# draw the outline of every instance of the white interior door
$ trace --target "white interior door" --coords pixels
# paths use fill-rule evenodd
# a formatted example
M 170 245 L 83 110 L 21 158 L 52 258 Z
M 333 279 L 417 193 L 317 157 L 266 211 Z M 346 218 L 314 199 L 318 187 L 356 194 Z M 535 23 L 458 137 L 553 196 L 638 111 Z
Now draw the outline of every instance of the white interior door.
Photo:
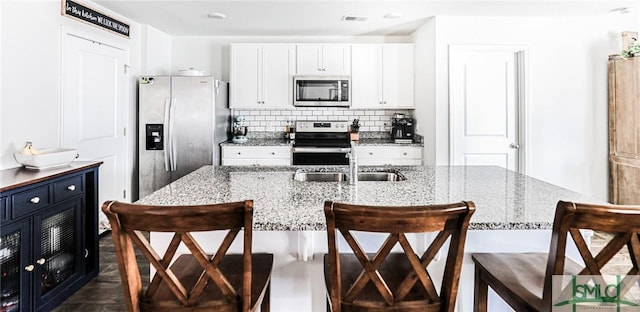
M 125 135 L 128 116 L 127 112 L 126 95 L 125 51 L 114 47 L 66 34 L 64 41 L 63 72 L 62 131 L 62 146 L 78 149 L 79 160 L 95 160 L 104 162 L 99 171 L 99 201 L 100 205 L 107 200 L 125 200 L 126 182 L 126 159 L 127 151 Z M 102 231 L 108 228 L 108 222 L 105 215 L 100 212 L 98 223 Z
M 522 144 L 520 129 L 520 111 L 522 95 L 522 77 L 524 77 L 522 62 L 522 49 L 516 47 L 494 46 L 487 47 L 471 46 L 451 46 L 449 53 L 450 66 L 449 71 L 450 85 L 449 83 L 451 141 L 450 148 L 450 163 L 457 165 L 495 165 L 521 172 L 521 162 L 520 148 Z

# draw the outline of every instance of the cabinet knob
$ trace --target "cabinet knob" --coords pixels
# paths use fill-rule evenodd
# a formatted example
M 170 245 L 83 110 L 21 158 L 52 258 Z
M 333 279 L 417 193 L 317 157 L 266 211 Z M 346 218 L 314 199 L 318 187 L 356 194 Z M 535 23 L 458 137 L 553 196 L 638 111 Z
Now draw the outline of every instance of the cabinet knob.
M 238 155 L 241 155 L 241 152 L 237 152 Z
M 406 156 L 407 154 L 407 152 L 405 152 L 402 154 Z
M 275 155 L 275 152 L 271 152 L 271 155 Z
M 369 155 L 373 155 L 373 152 L 369 152 Z
M 39 259 L 35 262 L 40 265 L 43 265 L 46 261 L 46 259 L 42 258 Z
M 76 188 L 76 186 L 72 184 L 73 185 L 69 185 L 67 188 L 67 190 L 72 191 L 74 191 Z
M 30 202 L 34 204 L 38 204 L 40 202 L 40 198 L 36 196 L 36 197 L 31 198 L 30 201 Z
M 30 272 L 32 272 L 34 269 L 35 268 L 34 265 L 28 265 L 25 267 L 25 271 Z
M 89 254 L 89 250 L 85 248 L 84 253 L 84 258 L 88 258 Z

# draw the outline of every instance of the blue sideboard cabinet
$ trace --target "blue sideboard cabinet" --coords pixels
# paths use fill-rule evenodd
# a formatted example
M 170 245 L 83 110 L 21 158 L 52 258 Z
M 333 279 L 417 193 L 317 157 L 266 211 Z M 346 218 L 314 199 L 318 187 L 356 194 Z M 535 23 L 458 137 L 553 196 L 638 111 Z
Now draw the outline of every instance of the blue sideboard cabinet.
M 73 162 L 70 166 L 39 171 L 20 168 L 0 170 L 0 311 L 49 311 L 58 305 L 98 274 L 99 268 L 98 232 L 97 225 L 99 207 L 98 198 L 98 169 L 102 162 Z

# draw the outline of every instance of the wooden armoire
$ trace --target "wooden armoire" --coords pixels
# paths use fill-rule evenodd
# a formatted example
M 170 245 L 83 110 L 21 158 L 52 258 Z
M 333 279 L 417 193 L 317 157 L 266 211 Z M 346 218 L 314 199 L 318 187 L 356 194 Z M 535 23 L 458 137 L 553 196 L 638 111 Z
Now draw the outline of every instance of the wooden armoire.
M 610 202 L 616 204 L 640 204 L 640 56 L 623 59 L 618 56 L 609 56 L 609 152 L 610 174 L 609 188 L 610 194 Z

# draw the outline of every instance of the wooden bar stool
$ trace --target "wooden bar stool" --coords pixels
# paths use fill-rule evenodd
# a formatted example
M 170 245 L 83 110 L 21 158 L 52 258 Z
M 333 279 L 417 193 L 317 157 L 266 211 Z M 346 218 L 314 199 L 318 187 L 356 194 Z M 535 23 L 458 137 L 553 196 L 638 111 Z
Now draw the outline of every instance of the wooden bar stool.
M 507 303 L 517 311 L 551 311 L 553 305 L 552 298 L 552 291 L 562 291 L 551 287 L 563 287 L 553 283 L 552 275 L 592 275 L 601 276 L 601 268 L 613 258 L 625 245 L 629 250 L 632 267 L 623 281 L 630 287 L 637 281 L 640 259 L 640 244 L 638 238 L 640 227 L 640 206 L 600 205 L 566 202 L 561 201 L 557 204 L 549 253 L 481 253 L 473 254 L 472 258 L 475 263 L 474 311 L 487 311 L 487 295 L 489 286 Z M 586 229 L 615 233 L 614 238 L 594 257 L 579 230 Z M 584 267 L 565 257 L 567 236 L 573 239 L 584 262 Z M 621 294 L 625 294 L 630 288 L 624 288 Z M 604 281 L 600 276 L 598 282 Z
M 330 311 L 454 311 L 467 228 L 475 207 L 472 202 L 464 202 L 442 205 L 400 207 L 362 206 L 336 203 L 326 201 L 324 209 L 327 223 L 328 245 L 328 253 L 325 257 L 325 281 L 328 293 L 327 304 Z M 449 240 L 449 246 L 441 288 L 438 294 L 430 274 L 426 268 L 447 240 Z M 367 254 L 353 235 L 353 231 L 389 233 L 386 240 L 375 255 Z M 421 255 L 416 253 L 410 244 L 405 233 L 439 232 L 432 243 Z M 338 253 L 336 233 L 338 230 L 351 248 L 354 253 Z M 391 252 L 396 243 L 401 245 L 402 253 Z
M 128 311 L 256 311 L 261 305 L 261 311 L 269 311 L 270 279 L 273 262 L 273 254 L 252 254 L 252 227 L 253 205 L 252 201 L 196 206 L 151 206 L 137 205 L 108 201 L 103 204 L 102 209 L 110 221 L 117 259 L 123 284 L 124 295 Z M 208 255 L 191 234 L 203 231 L 227 231 L 226 235 L 214 255 Z M 134 251 L 135 245 L 157 270 L 157 272 L 144 293 Z M 141 231 L 175 233 L 163 257 L 159 256 Z M 244 245 L 243 254 L 234 255 L 226 253 L 242 228 Z M 191 253 L 178 256 L 174 263 L 171 263 L 181 242 L 185 245 Z

